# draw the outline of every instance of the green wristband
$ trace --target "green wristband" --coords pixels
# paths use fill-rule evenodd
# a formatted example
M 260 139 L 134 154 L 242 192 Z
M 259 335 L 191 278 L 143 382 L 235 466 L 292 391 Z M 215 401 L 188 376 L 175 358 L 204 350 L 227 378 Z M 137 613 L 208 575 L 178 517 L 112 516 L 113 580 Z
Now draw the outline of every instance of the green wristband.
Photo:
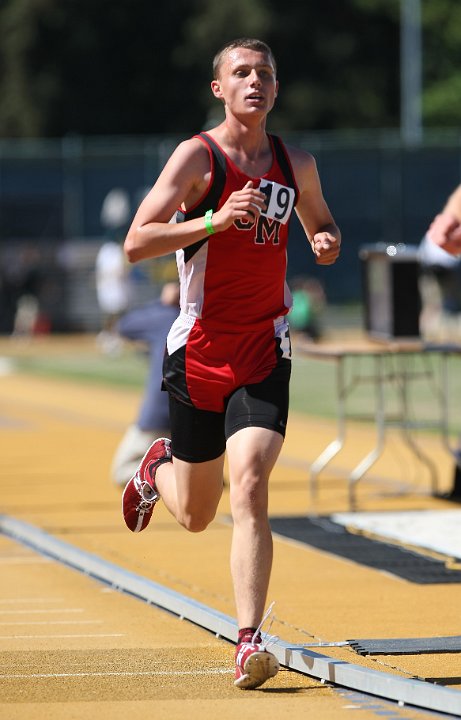
M 213 210 L 209 209 L 205 214 L 204 219 L 205 227 L 208 234 L 211 235 L 215 233 L 212 223 Z

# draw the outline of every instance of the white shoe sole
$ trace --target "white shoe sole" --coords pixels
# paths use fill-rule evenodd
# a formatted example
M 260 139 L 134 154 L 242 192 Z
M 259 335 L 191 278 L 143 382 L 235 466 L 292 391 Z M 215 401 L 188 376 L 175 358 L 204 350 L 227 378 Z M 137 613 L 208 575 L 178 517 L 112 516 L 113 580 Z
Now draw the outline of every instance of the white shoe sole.
M 265 651 L 253 653 L 247 660 L 244 667 L 245 673 L 238 679 L 234 681 L 234 684 L 241 689 L 255 689 L 261 685 L 270 678 L 275 676 L 279 670 L 279 664 L 276 658 L 272 653 Z

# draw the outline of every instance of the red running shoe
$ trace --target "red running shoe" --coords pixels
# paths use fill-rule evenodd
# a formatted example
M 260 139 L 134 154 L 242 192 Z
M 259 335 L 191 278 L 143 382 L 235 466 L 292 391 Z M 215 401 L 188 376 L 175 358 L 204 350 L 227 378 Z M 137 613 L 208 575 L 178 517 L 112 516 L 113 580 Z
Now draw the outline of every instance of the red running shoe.
M 171 441 L 167 438 L 159 438 L 153 442 L 145 454 L 135 474 L 127 484 L 124 490 L 122 498 L 122 506 L 125 523 L 132 532 L 139 532 L 146 528 L 151 518 L 154 507 L 160 496 L 155 486 L 155 476 L 157 468 L 165 462 L 172 462 Z
M 234 685 L 242 689 L 255 689 L 261 685 L 270 678 L 275 676 L 279 669 L 279 663 L 276 657 L 266 649 L 264 644 L 249 642 L 243 642 L 237 645 L 235 655 L 236 668 Z

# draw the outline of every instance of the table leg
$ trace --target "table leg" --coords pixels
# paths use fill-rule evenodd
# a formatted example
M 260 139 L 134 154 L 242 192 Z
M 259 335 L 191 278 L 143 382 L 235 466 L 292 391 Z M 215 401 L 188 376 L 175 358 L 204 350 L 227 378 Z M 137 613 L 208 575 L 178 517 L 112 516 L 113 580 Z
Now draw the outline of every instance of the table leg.
M 375 366 L 375 390 L 376 394 L 375 401 L 375 422 L 377 437 L 375 446 L 356 466 L 349 475 L 348 481 L 350 510 L 356 510 L 356 487 L 358 482 L 377 460 L 380 456 L 384 447 L 386 422 L 384 388 L 385 381 L 384 356 L 378 355 L 374 358 Z
M 337 411 L 337 436 L 322 452 L 311 465 L 310 470 L 310 487 L 311 497 L 314 501 L 317 497 L 318 483 L 318 475 L 339 452 L 344 446 L 346 431 L 346 396 L 344 358 L 341 357 L 337 359 L 336 373 L 337 395 L 338 400 Z

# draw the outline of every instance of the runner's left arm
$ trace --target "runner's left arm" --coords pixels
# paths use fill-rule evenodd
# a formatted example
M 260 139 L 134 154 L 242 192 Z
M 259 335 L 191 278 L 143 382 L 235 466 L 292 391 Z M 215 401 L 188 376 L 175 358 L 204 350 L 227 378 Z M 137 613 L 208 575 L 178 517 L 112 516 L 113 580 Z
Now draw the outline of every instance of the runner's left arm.
M 312 155 L 300 150 L 289 150 L 290 156 L 299 190 L 299 198 L 295 209 L 305 233 L 310 243 L 318 264 L 327 265 L 333 264 L 339 256 L 341 243 L 341 233 L 335 222 L 323 195 L 321 184 L 315 160 Z

